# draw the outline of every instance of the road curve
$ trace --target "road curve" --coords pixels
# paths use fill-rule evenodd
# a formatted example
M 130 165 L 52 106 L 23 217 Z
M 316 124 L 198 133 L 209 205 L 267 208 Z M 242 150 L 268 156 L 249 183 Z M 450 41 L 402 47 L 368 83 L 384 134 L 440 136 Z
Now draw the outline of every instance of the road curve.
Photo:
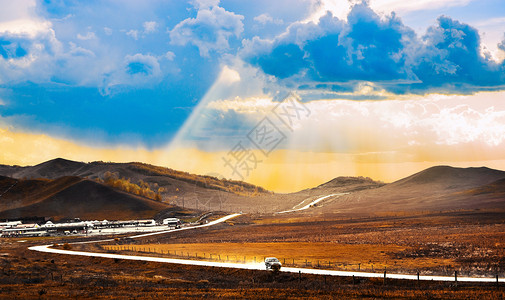
M 47 245 L 33 246 L 28 248 L 29 250 L 48 253 L 94 257 L 108 258 L 167 263 L 189 265 L 212 267 L 217 267 L 241 269 L 256 270 L 265 270 L 264 263 L 229 263 L 208 261 L 164 258 L 145 256 L 103 253 L 79 251 L 65 250 L 50 248 L 52 245 Z M 359 272 L 351 271 L 342 271 L 318 269 L 283 267 L 280 271 L 284 272 L 308 274 L 336 276 L 374 278 L 384 278 L 384 273 Z M 451 276 L 432 276 L 422 275 L 396 274 L 391 274 L 387 273 L 385 278 L 394 279 L 416 280 L 433 281 L 447 281 L 445 282 L 455 281 L 455 278 Z M 215 225 L 240 215 L 241 214 L 232 214 L 202 225 L 139 235 L 129 237 L 132 238 L 138 238 L 184 230 L 195 229 Z M 474 277 L 461 277 L 457 276 L 457 282 L 496 282 L 496 278 Z M 115 239 L 100 240 L 71 243 L 73 244 L 94 243 L 112 241 Z M 505 278 L 501 278 L 498 282 L 505 283 Z
M 296 208 L 289 210 L 277 212 L 277 214 L 280 214 L 305 210 L 316 204 L 321 201 L 333 196 L 340 196 L 349 194 L 351 193 L 334 193 L 336 194 L 332 194 L 320 197 L 306 205 L 300 208 L 294 209 Z M 302 204 L 305 200 L 303 201 L 295 206 L 295 207 Z

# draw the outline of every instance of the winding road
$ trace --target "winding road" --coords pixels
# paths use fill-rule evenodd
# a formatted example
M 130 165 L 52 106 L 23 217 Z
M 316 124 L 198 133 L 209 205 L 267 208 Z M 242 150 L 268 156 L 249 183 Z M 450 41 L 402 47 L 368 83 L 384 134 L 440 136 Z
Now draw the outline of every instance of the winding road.
M 341 196 L 349 194 L 350 193 L 334 193 L 336 194 L 332 194 L 320 197 L 314 200 L 308 204 L 300 208 L 294 208 L 296 207 L 303 204 L 305 201 L 305 200 L 302 202 L 296 205 L 293 209 L 284 211 L 278 212 L 275 214 L 280 214 L 305 210 L 318 203 L 330 197 L 335 196 Z
M 108 258 L 130 260 L 155 262 L 201 266 L 256 270 L 265 270 L 264 263 L 230 263 L 195 260 L 176 259 L 155 257 L 132 255 L 127 255 L 104 253 L 64 250 L 51 248 L 52 245 L 46 245 L 34 246 L 27 248 L 30 250 L 48 253 L 94 257 Z M 374 278 L 384 278 L 384 273 L 359 272 L 353 271 L 342 271 L 304 268 L 282 267 L 281 272 L 336 276 Z M 239 216 L 241 214 L 231 214 L 203 225 L 150 233 L 132 236 L 128 238 L 133 239 L 185 230 L 191 230 L 215 225 Z M 449 276 L 436 276 L 401 274 L 391 274 L 387 273 L 385 278 L 394 279 L 414 280 L 443 281 L 448 282 L 455 281 L 455 277 Z M 463 277 L 457 276 L 457 282 L 467 282 L 496 283 L 497 279 L 501 283 L 505 282 L 505 278 Z M 114 239 L 99 240 L 71 243 L 76 244 L 95 243 L 113 241 Z

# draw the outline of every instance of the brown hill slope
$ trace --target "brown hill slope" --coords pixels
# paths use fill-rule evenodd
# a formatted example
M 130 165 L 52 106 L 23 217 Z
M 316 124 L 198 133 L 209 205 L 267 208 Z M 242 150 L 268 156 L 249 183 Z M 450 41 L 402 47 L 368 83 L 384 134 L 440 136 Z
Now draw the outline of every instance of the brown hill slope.
M 125 193 L 93 181 L 79 178 L 80 177 L 65 177 L 54 180 L 16 180 L 4 177 L 0 178 L 0 187 L 4 187 L 16 181 L 18 183 L 0 197 L 0 219 L 12 219 L 37 216 L 52 217 L 56 219 L 78 217 L 82 219 L 128 219 L 151 218 L 161 211 L 175 208 L 167 204 Z
M 270 194 L 270 192 L 260 187 L 245 182 L 232 180 L 220 179 L 210 176 L 203 176 L 137 162 L 127 163 L 117 163 L 95 162 L 88 163 L 78 162 L 58 158 L 40 164 L 35 166 L 21 167 L 12 167 L 6 166 L 0 167 L 0 175 L 16 178 L 43 178 L 54 179 L 66 176 L 74 176 L 85 177 L 91 179 L 104 178 L 105 172 L 117 173 L 120 178 L 130 179 L 134 184 L 142 180 L 151 183 L 156 183 L 161 187 L 166 188 L 165 197 L 178 196 L 174 192 L 178 190 L 179 194 L 194 193 L 200 189 L 209 190 L 221 191 L 243 196 L 249 196 L 263 194 Z
M 505 209 L 505 199 L 500 191 L 503 187 L 500 180 L 505 178 L 505 172 L 486 168 L 457 168 L 446 166 L 437 166 L 425 170 L 405 178 L 378 188 L 353 192 L 348 195 L 339 197 L 328 202 L 324 207 L 312 211 L 317 212 L 361 213 L 365 214 L 390 211 L 429 211 L 471 209 Z M 486 195 L 481 191 L 487 191 Z
M 61 191 L 82 180 L 81 178 L 73 176 L 67 176 L 55 180 L 43 179 L 26 180 L 14 179 L 6 177 L 0 177 L 0 211 L 29 205 L 43 200 Z
M 313 189 L 327 190 L 331 190 L 331 192 L 353 192 L 361 190 L 372 189 L 378 188 L 385 185 L 384 183 L 372 180 L 371 178 L 365 177 L 337 177 L 325 183 L 320 185 Z
M 481 186 L 505 177 L 505 172 L 484 167 L 474 168 L 458 168 L 447 166 L 435 166 L 422 171 L 395 182 L 387 186 L 390 188 L 410 188 L 420 186 L 428 186 L 432 188 L 436 188 L 436 191 L 445 190 L 458 190 Z
M 466 191 L 466 193 L 473 195 L 487 195 L 491 194 L 497 196 L 502 196 L 505 200 L 505 178 L 504 178 L 488 184 Z
M 104 178 L 107 172 L 113 173 L 119 178 L 124 178 L 139 186 L 141 181 L 149 183 L 156 192 L 161 187 L 161 194 L 163 202 L 177 205 L 183 207 L 202 210 L 249 211 L 256 210 L 255 204 L 264 203 L 266 208 L 272 193 L 260 187 L 247 183 L 239 181 L 220 179 L 210 176 L 197 175 L 142 163 L 114 163 L 100 162 L 82 163 L 58 158 L 33 166 L 24 167 L 14 166 L 0 166 L 0 175 L 21 179 L 26 178 L 32 179 L 41 178 L 55 179 L 65 176 L 76 176 L 93 180 Z

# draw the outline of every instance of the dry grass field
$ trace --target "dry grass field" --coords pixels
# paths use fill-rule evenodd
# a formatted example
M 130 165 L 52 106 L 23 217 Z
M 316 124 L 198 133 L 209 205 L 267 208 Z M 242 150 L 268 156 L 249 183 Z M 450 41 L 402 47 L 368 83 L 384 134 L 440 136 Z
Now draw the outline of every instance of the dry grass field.
M 63 243 L 63 240 L 52 238 L 43 240 L 27 239 L 21 243 L 19 239 L 0 239 L 0 299 L 165 299 L 238 299 L 361 299 L 365 298 L 410 299 L 502 299 L 505 295 L 505 286 L 497 287 L 487 284 L 460 284 L 456 287 L 452 283 L 420 282 L 389 280 L 384 284 L 382 279 L 360 279 L 353 282 L 351 278 L 324 276 L 290 274 L 220 268 L 214 268 L 96 258 L 47 254 L 27 250 L 28 246 L 42 243 Z
M 505 273 L 505 220 L 503 212 L 450 212 L 422 215 L 347 218 L 334 220 L 329 215 L 322 222 L 304 216 L 280 218 L 276 216 L 266 216 L 253 218 L 245 216 L 211 228 L 207 228 L 196 232 L 177 232 L 165 237 L 161 236 L 125 245 L 105 245 L 108 250 L 126 249 L 117 247 L 125 246 L 134 251 L 157 253 L 166 256 L 178 256 L 194 258 L 196 254 L 201 258 L 216 260 L 244 261 L 253 262 L 255 257 L 257 261 L 262 261 L 263 257 L 276 256 L 289 265 L 304 266 L 320 267 L 343 270 L 382 270 L 386 268 L 391 272 L 451 275 L 456 271 L 465 276 L 493 276 Z
M 111 245 L 104 246 L 104 250 L 121 250 L 128 249 L 129 251 L 159 254 L 169 257 L 173 257 L 219 261 L 255 263 L 262 262 L 265 257 L 273 256 L 279 258 L 283 265 L 290 266 L 309 267 L 344 270 L 380 271 L 385 269 L 392 270 L 412 270 L 419 269 L 426 270 L 436 268 L 451 268 L 456 265 L 455 259 L 445 258 L 440 259 L 425 257 L 401 257 L 403 253 L 415 250 L 408 247 L 403 247 L 395 245 L 349 244 L 324 243 L 320 242 L 312 243 L 304 242 L 300 243 L 292 242 L 280 242 L 276 243 L 211 243 L 169 244 Z

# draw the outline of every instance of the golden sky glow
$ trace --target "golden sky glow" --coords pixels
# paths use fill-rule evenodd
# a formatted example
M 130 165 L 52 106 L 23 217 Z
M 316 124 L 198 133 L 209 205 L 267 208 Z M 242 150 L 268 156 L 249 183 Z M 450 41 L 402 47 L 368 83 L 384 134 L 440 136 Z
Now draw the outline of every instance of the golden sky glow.
M 316 186 L 338 176 L 366 176 L 378 180 L 389 182 L 396 180 L 431 166 L 443 164 L 463 167 L 472 166 L 486 166 L 499 169 L 505 169 L 505 159 L 498 159 L 490 160 L 480 159 L 480 155 L 470 152 L 466 155 L 460 156 L 455 158 L 469 160 L 436 160 L 436 155 L 428 155 L 424 158 L 421 150 L 415 161 L 403 161 L 387 159 L 369 154 L 364 161 L 361 154 L 346 154 L 305 152 L 294 150 L 278 150 L 273 152 L 252 171 L 246 181 L 279 192 L 291 192 Z M 199 174 L 220 175 L 229 178 L 231 174 L 229 169 L 224 166 L 222 158 L 226 156 L 226 151 L 209 152 L 193 149 L 156 150 L 151 151 L 141 148 L 135 149 L 126 147 L 104 148 L 95 148 L 41 134 L 14 132 L 7 129 L 0 129 L 0 140 L 2 147 L 0 158 L 3 164 L 34 165 L 58 157 L 87 162 L 98 160 L 120 162 L 139 161 L 173 168 Z

